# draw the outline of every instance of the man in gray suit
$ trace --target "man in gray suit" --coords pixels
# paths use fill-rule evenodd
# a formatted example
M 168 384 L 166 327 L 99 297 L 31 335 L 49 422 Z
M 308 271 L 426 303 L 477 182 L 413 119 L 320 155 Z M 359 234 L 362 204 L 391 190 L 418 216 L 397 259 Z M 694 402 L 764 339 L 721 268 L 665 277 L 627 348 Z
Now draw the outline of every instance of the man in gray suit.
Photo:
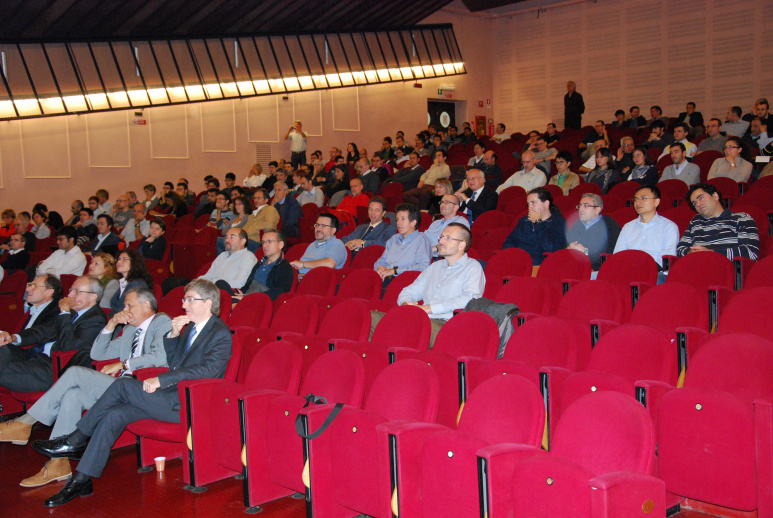
M 218 316 L 220 308 L 220 290 L 212 282 L 197 278 L 187 285 L 183 301 L 184 315 L 174 318 L 171 323 L 171 332 L 163 339 L 169 371 L 143 381 L 123 376 L 111 384 L 90 410 L 77 424 L 77 429 L 67 436 L 52 440 L 32 443 L 35 451 L 51 458 L 66 457 L 82 457 L 75 474 L 59 492 L 45 501 L 44 506 L 51 507 L 62 505 L 79 496 L 87 496 L 93 493 L 92 477 L 99 477 L 109 459 L 112 446 L 128 424 L 147 418 L 176 423 L 180 420 L 180 403 L 177 384 L 185 380 L 223 377 L 231 354 L 232 337 L 229 328 Z
M 116 379 L 115 375 L 131 375 L 133 370 L 156 366 L 166 366 L 166 355 L 163 344 L 163 338 L 171 329 L 171 319 L 164 313 L 157 314 L 157 302 L 152 290 L 144 287 L 130 289 L 126 296 L 124 310 L 114 315 L 97 337 L 91 349 L 91 357 L 95 360 L 120 359 L 116 362 L 105 366 L 100 371 L 78 366 L 68 369 L 60 379 L 22 416 L 16 420 L 0 425 L 0 442 L 10 442 L 17 445 L 26 445 L 33 426 L 37 421 L 49 425 L 55 422 L 51 438 L 65 436 L 73 432 L 84 411 L 90 409 L 104 392 Z M 69 461 L 66 457 L 51 459 L 36 475 L 25 479 L 19 484 L 23 487 L 38 487 L 54 481 L 70 478 L 71 472 Z M 120 337 L 110 340 L 117 325 L 125 326 Z

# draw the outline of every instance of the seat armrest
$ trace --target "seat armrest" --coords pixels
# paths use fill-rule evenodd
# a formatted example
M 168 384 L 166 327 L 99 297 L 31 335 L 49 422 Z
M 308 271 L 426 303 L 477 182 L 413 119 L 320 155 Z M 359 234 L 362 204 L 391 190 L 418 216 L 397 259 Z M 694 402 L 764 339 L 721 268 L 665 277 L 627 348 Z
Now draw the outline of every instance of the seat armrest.
M 678 357 L 678 366 L 680 374 L 684 367 L 689 363 L 689 359 L 692 358 L 700 346 L 703 339 L 710 334 L 708 331 L 698 328 L 690 327 L 680 327 L 676 329 Z
M 330 339 L 329 342 L 330 346 L 330 350 L 334 350 L 341 347 L 345 348 L 349 345 L 356 343 L 354 340 L 346 339 Z
M 561 406 L 560 397 L 563 381 L 575 372 L 561 367 L 548 366 L 540 368 L 540 389 L 546 409 L 546 428 L 548 432 L 548 448 L 557 423 L 560 418 L 560 410 Z
M 641 473 L 619 471 L 600 475 L 590 480 L 588 484 L 590 493 L 592 518 L 601 518 L 638 516 L 643 514 L 650 514 L 654 516 L 666 516 L 666 491 L 664 481 L 653 476 Z
M 67 365 L 74 356 L 79 350 L 73 350 L 71 351 L 60 351 L 52 353 L 51 358 L 52 358 L 53 376 L 54 381 L 57 381 Z
M 621 325 L 620 323 L 609 320 L 601 319 L 594 319 L 590 321 L 592 345 L 595 346 L 599 339 L 603 336 L 608 332 L 615 329 Z
M 114 359 L 98 360 L 93 360 L 92 363 L 93 368 L 97 371 L 101 371 L 105 366 L 117 363 L 121 361 L 120 358 L 112 358 Z M 117 376 L 120 370 L 113 375 Z
M 724 286 L 709 286 L 708 290 L 709 300 L 709 329 L 713 332 L 717 331 L 719 316 L 722 311 L 731 298 L 734 296 L 735 292 Z
M 742 289 L 745 278 L 749 271 L 756 263 L 756 261 L 745 257 L 733 257 L 733 263 L 735 267 L 736 276 L 735 281 L 735 290 L 737 291 Z
M 517 326 L 523 325 L 525 322 L 543 316 L 536 313 L 521 312 L 514 317 L 518 320 L 516 322 Z
M 140 369 L 133 371 L 133 374 L 137 379 L 142 381 L 158 376 L 158 375 L 169 371 L 168 367 L 149 367 Z
M 406 347 L 391 347 L 388 349 L 389 361 L 390 364 L 402 359 L 407 359 L 411 358 L 416 355 L 419 351 L 415 349 L 410 348 Z
M 463 405 L 474 387 L 470 383 L 475 380 L 475 376 L 479 369 L 490 362 L 490 360 L 486 360 L 480 357 L 468 356 L 457 357 L 458 367 L 458 379 L 460 405 Z
M 663 396 L 676 388 L 670 384 L 655 380 L 640 380 L 635 383 L 635 393 L 636 399 L 649 411 L 654 423 L 656 422 L 657 410 L 659 403 Z
M 663 255 L 662 258 L 662 263 L 663 271 L 669 271 L 669 270 L 675 263 L 679 258 L 678 256 L 672 255 Z
M 517 444 L 495 444 L 477 450 L 478 464 L 478 477 L 482 501 L 481 515 L 491 518 L 500 518 L 512 515 L 513 508 L 512 493 L 512 473 L 516 464 L 530 457 L 548 454 L 543 450 L 533 446 Z

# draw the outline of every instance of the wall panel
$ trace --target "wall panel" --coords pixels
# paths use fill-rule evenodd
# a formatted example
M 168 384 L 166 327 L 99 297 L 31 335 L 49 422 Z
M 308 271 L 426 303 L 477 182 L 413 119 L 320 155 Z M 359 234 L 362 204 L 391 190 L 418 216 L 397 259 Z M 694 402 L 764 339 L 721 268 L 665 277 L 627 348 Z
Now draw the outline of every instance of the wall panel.
M 21 120 L 19 124 L 23 177 L 27 179 L 42 178 L 71 178 L 69 128 L 69 117 L 56 117 L 49 119 L 39 119 Z
M 253 142 L 279 142 L 281 135 L 279 133 L 279 117 L 278 110 L 279 96 L 269 96 L 265 97 L 258 97 L 246 99 L 245 102 L 247 109 L 248 137 L 248 141 Z M 290 121 L 286 124 L 289 128 Z
M 173 106 L 161 106 L 148 109 L 148 121 L 152 158 L 179 159 L 189 159 L 187 116 L 187 107 L 183 104 Z
M 202 139 L 202 150 L 205 152 L 236 152 L 235 101 L 232 100 L 221 102 L 212 102 L 199 104 L 200 112 L 200 119 Z
M 131 149 L 129 127 L 129 111 L 120 111 L 118 112 L 105 112 L 88 114 L 84 115 L 86 123 L 87 142 L 89 167 L 95 168 L 108 167 L 121 167 L 126 168 L 131 167 Z

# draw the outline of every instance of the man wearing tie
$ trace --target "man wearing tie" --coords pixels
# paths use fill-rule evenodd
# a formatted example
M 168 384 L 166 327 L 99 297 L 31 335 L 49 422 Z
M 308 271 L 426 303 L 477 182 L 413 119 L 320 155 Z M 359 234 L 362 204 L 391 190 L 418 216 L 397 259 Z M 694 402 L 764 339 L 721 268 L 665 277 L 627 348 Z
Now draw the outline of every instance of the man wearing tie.
M 386 201 L 381 197 L 377 196 L 370 200 L 368 208 L 369 223 L 360 225 L 350 234 L 342 238 L 341 240 L 349 250 L 355 253 L 364 247 L 375 244 L 385 246 L 386 242 L 396 233 L 396 226 L 383 220 L 387 210 Z
M 91 366 L 91 359 L 89 353 L 94 340 L 107 321 L 106 316 L 98 304 L 104 290 L 98 279 L 85 276 L 77 278 L 69 292 L 69 296 L 60 300 L 58 304 L 59 314 L 52 320 L 42 325 L 36 325 L 24 329 L 13 335 L 6 332 L 0 333 L 0 385 L 10 390 L 21 392 L 47 391 L 53 383 L 52 353 L 62 351 L 77 351 L 67 366 Z M 21 347 L 35 344 L 45 344 L 39 355 Z M 33 289 L 42 291 L 43 282 L 37 283 L 43 276 L 35 278 Z
M 87 496 L 93 493 L 92 477 L 100 477 L 109 458 L 112 446 L 128 424 L 147 418 L 176 423 L 180 420 L 180 405 L 177 383 L 186 380 L 209 378 L 223 378 L 231 353 L 232 336 L 227 326 L 218 316 L 220 308 L 220 291 L 214 284 L 200 278 L 187 284 L 182 304 L 186 314 L 172 320 L 170 333 L 163 339 L 169 371 L 144 381 L 123 377 L 112 383 L 90 410 L 77 424 L 77 429 L 69 435 L 52 441 L 36 441 L 33 446 L 36 451 L 51 458 L 64 457 L 82 457 L 75 474 L 59 492 L 44 502 L 46 507 L 55 507 L 66 503 L 78 496 Z
M 32 282 L 28 283 L 26 289 L 26 293 L 27 297 L 26 302 L 30 307 L 26 315 L 25 321 L 21 328 L 26 330 L 34 326 L 42 326 L 53 322 L 59 313 L 59 308 L 58 303 L 62 296 L 62 285 L 58 278 L 52 275 L 45 274 L 35 278 Z M 11 335 L 7 333 L 0 333 L 0 343 L 6 334 L 12 339 Z M 39 350 L 42 350 L 44 344 L 39 344 Z
M 131 375 L 132 371 L 147 367 L 166 366 L 166 354 L 163 343 L 163 337 L 171 331 L 171 319 L 164 313 L 157 314 L 157 301 L 152 290 L 146 287 L 138 287 L 127 291 L 124 310 L 115 314 L 96 338 L 91 351 L 91 358 L 95 360 L 108 360 L 117 358 L 119 361 L 106 365 L 99 371 L 89 368 L 77 366 L 66 370 L 63 376 L 20 418 L 0 425 L 0 442 L 10 442 L 17 445 L 23 445 L 27 443 L 33 425 L 38 421 L 50 426 L 54 422 L 51 439 L 68 435 L 73 432 L 84 410 L 88 410 L 115 380 L 117 376 Z M 51 459 L 39 473 L 22 481 L 21 487 L 38 487 L 54 481 L 71 478 L 70 461 L 65 457 Z M 114 330 L 120 325 L 124 326 L 121 336 L 111 341 Z
M 498 198 L 498 193 L 485 187 L 485 175 L 480 169 L 470 169 L 467 173 L 467 178 L 460 190 L 455 193 L 460 202 L 460 209 L 467 215 L 470 225 L 483 213 L 487 211 L 496 209 Z

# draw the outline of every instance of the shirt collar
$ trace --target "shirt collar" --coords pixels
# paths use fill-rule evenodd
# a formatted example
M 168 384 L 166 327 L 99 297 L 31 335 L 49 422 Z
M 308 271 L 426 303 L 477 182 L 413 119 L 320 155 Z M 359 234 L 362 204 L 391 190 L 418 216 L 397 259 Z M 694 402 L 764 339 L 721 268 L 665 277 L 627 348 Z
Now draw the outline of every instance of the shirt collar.
M 592 226 L 597 223 L 601 220 L 603 216 L 601 215 L 600 215 L 590 220 L 586 223 L 582 222 L 586 229 L 590 228 Z

